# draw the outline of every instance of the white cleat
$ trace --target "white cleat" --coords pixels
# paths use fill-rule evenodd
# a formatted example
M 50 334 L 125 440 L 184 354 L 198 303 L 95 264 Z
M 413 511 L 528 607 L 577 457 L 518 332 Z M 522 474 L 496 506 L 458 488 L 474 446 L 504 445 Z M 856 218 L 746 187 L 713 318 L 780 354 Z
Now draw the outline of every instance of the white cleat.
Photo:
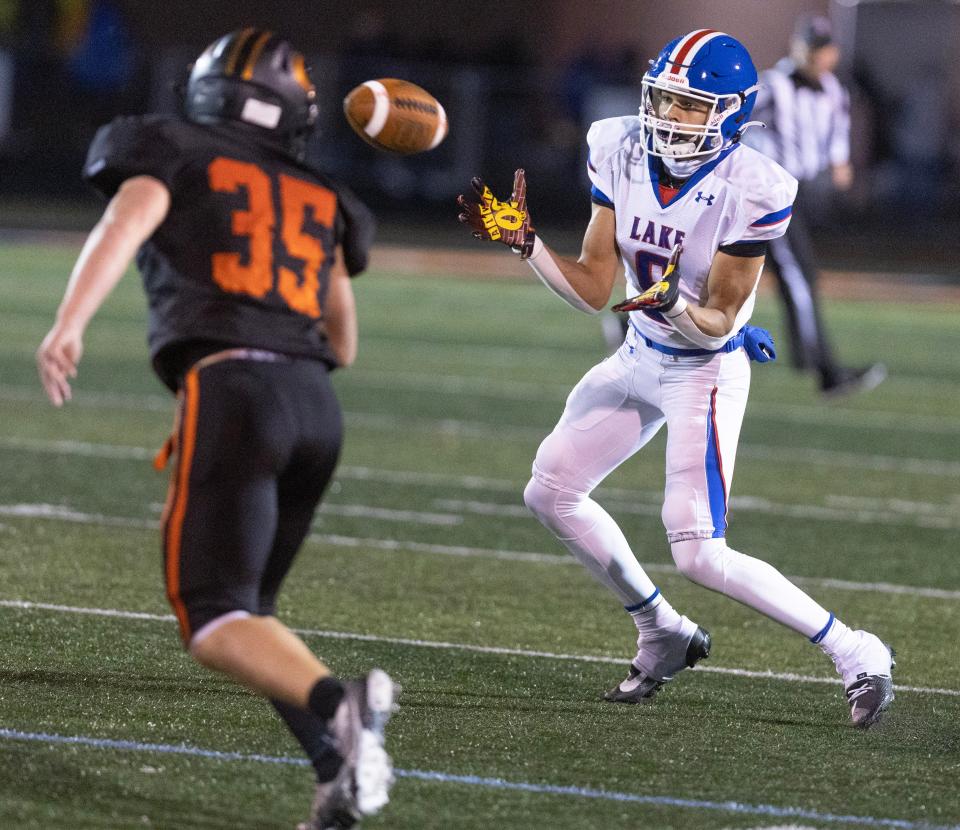
M 892 669 L 895 664 L 894 650 L 871 633 L 861 630 L 852 632 L 858 640 L 857 647 L 850 658 L 839 658 L 835 661 L 837 670 L 842 677 L 847 699 L 851 710 L 851 718 L 854 726 L 865 729 L 877 723 L 894 700 L 894 692 L 892 680 Z
M 298 830 L 343 830 L 351 827 L 364 817 L 377 813 L 388 803 L 390 786 L 394 783 L 391 760 L 384 748 L 385 728 L 390 717 L 397 708 L 395 701 L 400 689 L 384 671 L 375 668 L 363 678 L 344 682 L 344 697 L 329 725 L 338 750 L 344 760 L 333 781 L 318 783 L 310 819 L 299 825 Z
M 637 655 L 631 663 L 627 677 L 616 686 L 604 694 L 604 699 L 610 702 L 633 704 L 650 702 L 661 688 L 681 670 L 692 667 L 701 660 L 709 656 L 711 645 L 710 633 L 683 616 L 683 624 L 679 632 L 665 632 L 643 637 L 638 643 L 639 649 Z

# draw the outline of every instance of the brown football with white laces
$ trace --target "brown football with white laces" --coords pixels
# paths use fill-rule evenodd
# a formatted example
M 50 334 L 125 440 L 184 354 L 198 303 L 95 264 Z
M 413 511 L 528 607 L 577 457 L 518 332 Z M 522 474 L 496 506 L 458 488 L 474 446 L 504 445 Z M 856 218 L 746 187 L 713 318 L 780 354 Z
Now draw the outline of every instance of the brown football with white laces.
M 440 144 L 447 134 L 448 126 L 444 109 L 434 96 L 419 86 L 401 79 L 383 78 L 365 82 L 351 90 L 344 100 L 344 110 L 348 123 L 360 137 L 378 149 L 405 155 L 431 150 Z

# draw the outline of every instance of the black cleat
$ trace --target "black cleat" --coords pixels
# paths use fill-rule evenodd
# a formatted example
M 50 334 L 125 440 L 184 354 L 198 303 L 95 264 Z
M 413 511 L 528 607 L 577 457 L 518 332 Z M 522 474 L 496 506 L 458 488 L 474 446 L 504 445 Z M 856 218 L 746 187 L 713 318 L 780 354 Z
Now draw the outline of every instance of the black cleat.
M 821 386 L 821 395 L 827 399 L 835 399 L 858 392 L 868 392 L 880 384 L 887 376 L 886 367 L 881 363 L 876 363 L 869 366 L 855 369 L 845 368 L 840 369 L 824 380 Z
M 676 672 L 686 668 L 692 668 L 701 660 L 709 657 L 711 645 L 711 636 L 706 630 L 698 626 L 687 645 L 683 660 L 684 664 L 673 669 L 659 679 L 644 672 L 631 663 L 628 675 L 622 682 L 604 694 L 604 700 L 617 703 L 634 704 L 651 702 L 663 685 L 673 679 Z
M 851 718 L 854 726 L 863 729 L 869 728 L 878 722 L 894 700 L 892 676 L 887 674 L 868 674 L 864 672 L 858 675 L 853 683 L 846 687 L 846 695 L 851 711 Z M 895 652 L 890 646 L 885 644 L 890 656 L 891 675 L 895 660 Z

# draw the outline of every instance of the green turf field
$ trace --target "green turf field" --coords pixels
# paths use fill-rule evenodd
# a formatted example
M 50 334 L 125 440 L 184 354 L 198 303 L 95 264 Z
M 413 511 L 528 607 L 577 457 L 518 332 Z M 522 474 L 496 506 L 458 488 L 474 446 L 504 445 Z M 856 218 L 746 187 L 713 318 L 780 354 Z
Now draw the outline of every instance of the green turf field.
M 649 707 L 615 707 L 598 697 L 622 676 L 635 644 L 631 620 L 523 509 L 521 494 L 536 447 L 560 414 L 567 391 L 604 351 L 598 323 L 567 308 L 532 280 L 526 284 L 411 278 L 377 272 L 356 282 L 362 334 L 359 362 L 335 379 L 347 416 L 347 438 L 340 472 L 286 587 L 281 614 L 339 674 L 351 675 L 379 663 L 402 683 L 401 708 L 388 734 L 399 777 L 390 804 L 369 828 L 560 828 L 955 827 L 960 825 L 960 559 L 957 542 L 960 525 L 960 309 L 832 301 L 827 310 L 842 355 L 851 363 L 883 358 L 892 376 L 871 394 L 825 406 L 785 361 L 756 367 L 731 502 L 730 544 L 773 562 L 854 627 L 869 627 L 898 648 L 897 701 L 882 726 L 864 734 L 849 727 L 841 687 L 827 659 L 804 639 L 674 573 L 659 518 L 663 437 L 615 474 L 600 494 L 673 604 L 712 631 L 715 651 L 703 667 L 683 674 Z M 260 699 L 194 667 L 181 651 L 163 594 L 157 522 L 167 483 L 148 463 L 170 428 L 173 407 L 147 368 L 141 291 L 136 276 L 128 277 L 92 324 L 73 404 L 57 412 L 42 399 L 31 356 L 50 323 L 76 250 L 69 247 L 0 245 L 0 649 L 0 828 L 292 828 L 305 814 L 313 789 L 293 743 Z M 762 297 L 755 320 L 781 331 L 777 307 Z

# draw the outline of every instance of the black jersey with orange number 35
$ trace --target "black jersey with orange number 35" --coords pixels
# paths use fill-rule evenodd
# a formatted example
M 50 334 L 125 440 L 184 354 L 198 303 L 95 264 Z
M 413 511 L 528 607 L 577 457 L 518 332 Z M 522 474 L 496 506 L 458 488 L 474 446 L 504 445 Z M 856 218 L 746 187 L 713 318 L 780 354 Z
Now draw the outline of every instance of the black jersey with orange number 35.
M 342 244 L 345 264 L 351 277 L 365 269 L 374 229 L 373 215 L 348 189 L 269 143 L 251 141 L 248 134 L 222 127 L 201 125 L 166 116 L 120 117 L 99 131 L 91 145 L 83 172 L 89 183 L 110 198 L 127 178 L 146 174 L 164 183 L 172 196 L 168 216 L 137 254 L 149 305 L 149 346 L 154 366 L 168 387 L 176 386 L 165 356 L 194 343 L 257 348 L 291 355 L 314 357 L 335 367 L 336 360 L 323 331 L 324 304 L 336 247 Z

